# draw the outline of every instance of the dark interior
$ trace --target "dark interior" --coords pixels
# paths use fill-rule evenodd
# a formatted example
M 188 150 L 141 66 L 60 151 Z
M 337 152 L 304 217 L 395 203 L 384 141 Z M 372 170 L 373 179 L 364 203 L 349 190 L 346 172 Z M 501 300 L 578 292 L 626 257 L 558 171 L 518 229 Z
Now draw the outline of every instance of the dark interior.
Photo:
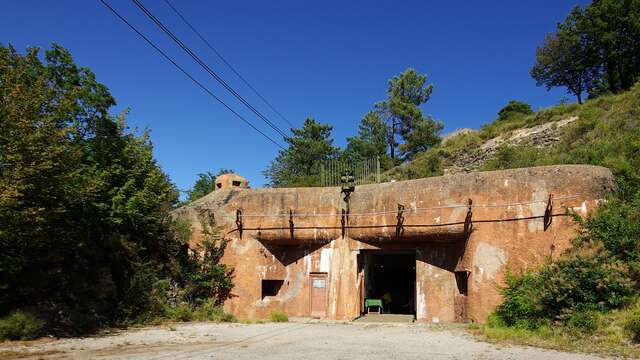
M 268 296 L 276 296 L 280 290 L 284 282 L 283 280 L 262 280 L 261 289 L 261 295 L 262 299 L 263 299 Z
M 365 298 L 369 298 L 382 299 L 384 304 L 384 313 L 401 314 L 415 314 L 415 253 L 371 253 L 366 256 L 365 273 Z

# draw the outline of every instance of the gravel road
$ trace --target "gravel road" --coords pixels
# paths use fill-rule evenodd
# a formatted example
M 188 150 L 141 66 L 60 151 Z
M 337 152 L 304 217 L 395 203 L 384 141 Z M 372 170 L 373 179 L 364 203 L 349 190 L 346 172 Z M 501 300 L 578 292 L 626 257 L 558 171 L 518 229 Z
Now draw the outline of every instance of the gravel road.
M 438 329 L 418 324 L 376 324 L 301 322 L 254 324 L 231 324 L 197 323 L 169 325 L 126 331 L 111 335 L 87 338 L 0 344 L 0 358 L 65 359 L 163 359 L 170 360 L 193 359 L 229 359 L 233 360 L 256 359 L 266 360 L 309 359 L 319 360 L 328 359 L 547 359 L 567 360 L 602 359 L 596 356 L 545 350 L 530 347 L 498 346 L 476 340 L 460 329 Z

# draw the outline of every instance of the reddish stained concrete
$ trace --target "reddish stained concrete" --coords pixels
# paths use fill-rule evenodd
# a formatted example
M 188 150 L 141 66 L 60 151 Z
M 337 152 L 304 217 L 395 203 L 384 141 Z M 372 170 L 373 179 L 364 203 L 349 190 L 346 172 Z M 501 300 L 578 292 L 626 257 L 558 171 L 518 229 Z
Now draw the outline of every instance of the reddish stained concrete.
M 553 213 L 563 215 L 568 207 L 583 216 L 595 209 L 598 202 L 614 189 L 615 184 L 609 169 L 593 166 L 567 165 L 462 174 L 398 182 L 357 186 L 349 201 L 350 214 L 343 238 L 341 226 L 341 210 L 347 208 L 339 188 L 229 189 L 216 191 L 193 203 L 175 211 L 175 215 L 191 222 L 194 229 L 192 243 L 202 238 L 198 214 L 205 208 L 212 213 L 218 225 L 224 226 L 228 244 L 223 261 L 235 269 L 233 298 L 225 302 L 225 309 L 241 318 L 266 318 L 273 310 L 281 310 L 292 316 L 308 316 L 310 312 L 310 273 L 327 273 L 328 300 L 326 317 L 330 319 L 352 319 L 362 314 L 363 269 L 358 267 L 358 254 L 368 250 L 410 250 L 416 253 L 416 316 L 418 321 L 433 322 L 471 321 L 483 322 L 500 301 L 498 287 L 503 284 L 506 270 L 516 271 L 537 266 L 546 259 L 556 256 L 568 247 L 577 230 L 569 216 L 556 216 L 545 231 L 543 218 L 523 219 L 527 217 L 544 215 L 549 194 L 554 196 Z M 464 226 L 467 208 L 449 206 L 466 203 L 471 198 L 474 205 L 516 204 L 520 205 L 473 208 L 471 233 L 465 233 Z M 277 296 L 261 298 L 262 279 L 282 279 L 284 283 Z M 459 294 L 454 271 L 469 271 L 467 297 Z M 403 233 L 396 238 L 397 204 L 405 205 Z M 241 209 L 243 229 L 241 237 L 235 222 L 237 209 Z M 293 235 L 290 230 L 289 210 L 293 210 Z M 419 228 L 414 225 L 440 225 Z

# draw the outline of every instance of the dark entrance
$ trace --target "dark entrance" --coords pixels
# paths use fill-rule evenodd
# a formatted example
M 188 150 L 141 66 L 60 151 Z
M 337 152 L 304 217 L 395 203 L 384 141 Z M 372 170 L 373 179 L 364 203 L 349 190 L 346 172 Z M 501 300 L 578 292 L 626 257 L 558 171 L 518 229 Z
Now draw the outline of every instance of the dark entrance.
M 383 313 L 400 314 L 411 314 L 415 315 L 415 286 L 416 274 L 415 270 L 416 260 L 414 251 L 406 252 L 363 251 L 361 257 L 364 273 L 364 299 L 382 299 L 384 306 Z

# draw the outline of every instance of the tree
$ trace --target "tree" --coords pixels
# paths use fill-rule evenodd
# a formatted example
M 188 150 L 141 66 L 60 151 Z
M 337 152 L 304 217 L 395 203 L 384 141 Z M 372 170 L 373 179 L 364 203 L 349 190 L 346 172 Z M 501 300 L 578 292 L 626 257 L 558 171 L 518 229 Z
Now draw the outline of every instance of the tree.
M 583 92 L 588 92 L 591 98 L 607 92 L 617 93 L 630 89 L 640 78 L 640 42 L 636 39 L 640 38 L 640 0 L 595 0 L 585 8 L 575 7 L 563 22 L 558 24 L 556 33 L 547 35 L 544 44 L 536 50 L 536 63 L 530 73 L 539 85 L 545 85 L 548 89 L 559 86 L 566 87 L 570 93 L 574 94 L 581 103 Z
M 347 138 L 347 145 L 343 155 L 350 161 L 361 161 L 376 157 L 383 159 L 386 158 L 387 140 L 387 127 L 380 117 L 378 113 L 374 111 L 369 111 L 361 121 L 359 125 L 357 136 Z
M 498 113 L 498 121 L 503 121 L 508 119 L 516 115 L 525 115 L 532 114 L 533 110 L 529 104 L 516 100 L 510 100 Z
M 413 159 L 416 154 L 427 151 L 434 146 L 439 144 L 441 140 L 440 133 L 444 127 L 441 122 L 433 120 L 433 119 L 429 117 L 427 118 L 420 118 L 412 124 L 412 130 L 405 135 L 405 143 L 401 144 L 399 148 L 404 159 Z
M 575 7 L 565 21 L 558 25 L 558 30 L 556 34 L 548 34 L 543 45 L 537 48 L 536 55 L 536 62 L 529 73 L 536 81 L 538 86 L 545 85 L 548 91 L 553 87 L 566 87 L 569 92 L 577 97 L 578 103 L 582 104 L 582 94 L 593 88 L 595 82 L 598 78 L 598 69 L 597 62 L 592 45 L 582 30 L 582 20 L 584 16 L 583 10 L 579 7 Z
M 126 128 L 125 113 L 113 117 L 108 111 L 116 102 L 105 86 L 99 83 L 90 69 L 78 67 L 67 50 L 56 44 L 41 57 L 37 48 L 29 48 L 23 56 L 12 47 L 0 46 L 0 175 L 0 316 L 19 308 L 32 310 L 44 318 L 49 331 L 65 334 L 83 332 L 103 325 L 125 323 L 142 317 L 152 311 L 153 283 L 180 273 L 176 268 L 189 263 L 183 241 L 176 237 L 170 212 L 178 200 L 178 191 L 155 161 L 148 131 L 138 135 Z
M 426 75 L 419 74 L 413 69 L 409 68 L 402 73 L 392 78 L 389 82 L 386 100 L 376 104 L 377 111 L 389 121 L 388 134 L 388 140 L 391 158 L 396 161 L 396 149 L 399 145 L 396 140 L 398 134 L 406 141 L 416 126 L 422 122 L 423 118 L 422 112 L 419 107 L 429 100 L 433 89 L 433 84 L 427 84 L 427 79 Z
M 598 57 L 598 64 L 603 72 L 603 83 L 607 85 L 610 92 L 617 93 L 631 88 L 640 78 L 640 27 L 640 0 L 596 0 L 587 6 L 583 14 L 581 28 L 584 36 L 588 38 Z
M 339 149 L 333 146 L 333 141 L 331 137 L 332 126 L 319 123 L 312 118 L 307 118 L 301 128 L 292 130 L 293 136 L 284 138 L 289 145 L 287 149 L 281 150 L 277 156 L 263 173 L 269 180 L 269 186 L 275 187 L 298 186 L 318 186 L 320 181 L 320 162 L 339 156 Z
M 229 169 L 220 169 L 216 175 L 208 171 L 204 173 L 199 173 L 198 178 L 191 189 L 187 191 L 187 199 L 181 205 L 185 205 L 194 201 L 206 195 L 215 190 L 216 177 L 225 174 L 234 172 Z

